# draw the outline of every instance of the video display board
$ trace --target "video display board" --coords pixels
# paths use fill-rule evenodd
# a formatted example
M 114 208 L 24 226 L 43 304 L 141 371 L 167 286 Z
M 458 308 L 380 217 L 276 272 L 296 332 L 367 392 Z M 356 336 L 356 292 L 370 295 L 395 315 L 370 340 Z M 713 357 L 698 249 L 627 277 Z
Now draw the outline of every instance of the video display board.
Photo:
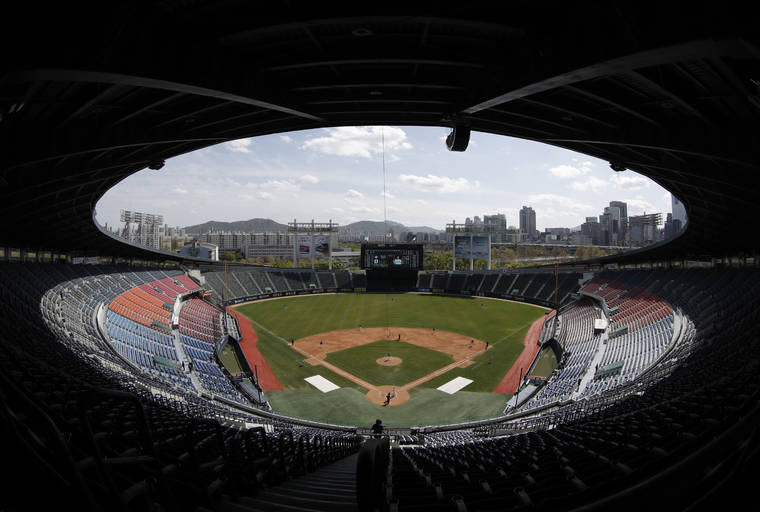
M 360 264 L 362 269 L 384 269 L 391 270 L 395 269 L 404 270 L 421 270 L 423 265 L 423 248 L 422 244 L 362 244 L 361 249 L 360 258 L 361 262 Z

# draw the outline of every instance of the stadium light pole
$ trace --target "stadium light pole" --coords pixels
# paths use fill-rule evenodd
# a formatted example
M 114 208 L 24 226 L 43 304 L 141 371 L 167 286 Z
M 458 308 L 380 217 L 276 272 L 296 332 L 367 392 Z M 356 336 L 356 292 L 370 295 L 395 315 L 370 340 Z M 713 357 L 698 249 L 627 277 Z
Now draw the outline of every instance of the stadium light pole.
M 473 235 L 474 234 L 470 233 L 470 248 L 469 246 L 470 254 L 470 266 L 469 270 L 472 272 L 474 269 L 473 247 Z
M 490 232 L 488 235 L 488 270 L 491 270 L 492 268 L 491 246 L 492 241 Z
M 453 227 L 452 232 L 453 233 L 452 240 L 452 270 L 455 271 L 456 269 L 456 222 L 454 219 L 452 222 Z
M 297 245 L 298 237 L 297 231 L 294 231 L 293 236 L 293 265 L 294 269 L 298 268 L 298 255 L 297 251 L 298 249 Z M 295 217 L 293 223 L 294 229 L 296 225 L 297 227 L 297 221 Z
M 310 252 L 311 264 L 311 268 L 313 271 L 315 267 L 314 254 L 314 219 L 312 219 L 311 224 L 311 229 L 309 234 L 310 236 Z

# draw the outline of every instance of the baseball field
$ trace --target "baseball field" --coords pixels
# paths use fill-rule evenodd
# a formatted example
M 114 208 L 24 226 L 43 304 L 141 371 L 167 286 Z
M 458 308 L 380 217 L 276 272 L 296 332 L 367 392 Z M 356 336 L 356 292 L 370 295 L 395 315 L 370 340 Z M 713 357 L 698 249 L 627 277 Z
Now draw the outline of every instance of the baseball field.
M 524 350 L 523 340 L 531 325 L 544 316 L 547 309 L 527 304 L 477 297 L 450 297 L 416 294 L 382 294 L 344 293 L 299 296 L 253 302 L 235 307 L 236 311 L 249 319 L 258 339 L 256 347 L 280 384 L 263 388 L 274 410 L 280 414 L 343 425 L 369 426 L 379 417 L 387 427 L 405 427 L 449 424 L 488 418 L 501 414 L 510 395 L 495 391 Z M 462 389 L 450 394 L 436 389 L 458 377 L 470 380 Z M 319 375 L 339 388 L 324 392 L 305 380 Z

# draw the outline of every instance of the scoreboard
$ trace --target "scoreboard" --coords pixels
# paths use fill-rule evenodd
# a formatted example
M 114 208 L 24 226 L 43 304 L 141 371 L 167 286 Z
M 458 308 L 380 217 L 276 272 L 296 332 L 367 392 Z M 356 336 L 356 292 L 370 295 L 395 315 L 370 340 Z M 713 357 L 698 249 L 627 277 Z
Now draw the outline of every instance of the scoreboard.
M 378 270 L 422 270 L 423 256 L 423 244 L 362 244 L 360 256 L 360 265 L 361 269 Z

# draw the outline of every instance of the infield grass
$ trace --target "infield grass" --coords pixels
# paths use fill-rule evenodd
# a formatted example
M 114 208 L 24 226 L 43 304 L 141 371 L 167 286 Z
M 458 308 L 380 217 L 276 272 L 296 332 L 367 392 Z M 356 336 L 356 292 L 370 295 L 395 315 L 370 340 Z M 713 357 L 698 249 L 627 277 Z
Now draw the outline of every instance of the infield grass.
M 374 385 L 394 385 L 401 386 L 420 378 L 438 369 L 454 362 L 454 358 L 447 354 L 401 341 L 389 340 L 382 340 L 327 354 L 326 361 Z M 402 363 L 395 366 L 383 366 L 377 363 L 377 359 L 386 357 L 389 353 L 393 356 L 402 358 Z
M 313 386 L 304 381 L 305 378 L 316 375 L 320 375 L 337 385 L 341 387 L 351 387 L 366 392 L 364 388 L 322 366 L 312 366 L 304 362 L 304 356 L 294 350 L 290 346 L 277 336 L 252 322 L 259 339 L 256 345 L 260 352 L 272 369 L 284 390 L 314 390 Z M 267 390 L 267 396 L 272 392 Z

